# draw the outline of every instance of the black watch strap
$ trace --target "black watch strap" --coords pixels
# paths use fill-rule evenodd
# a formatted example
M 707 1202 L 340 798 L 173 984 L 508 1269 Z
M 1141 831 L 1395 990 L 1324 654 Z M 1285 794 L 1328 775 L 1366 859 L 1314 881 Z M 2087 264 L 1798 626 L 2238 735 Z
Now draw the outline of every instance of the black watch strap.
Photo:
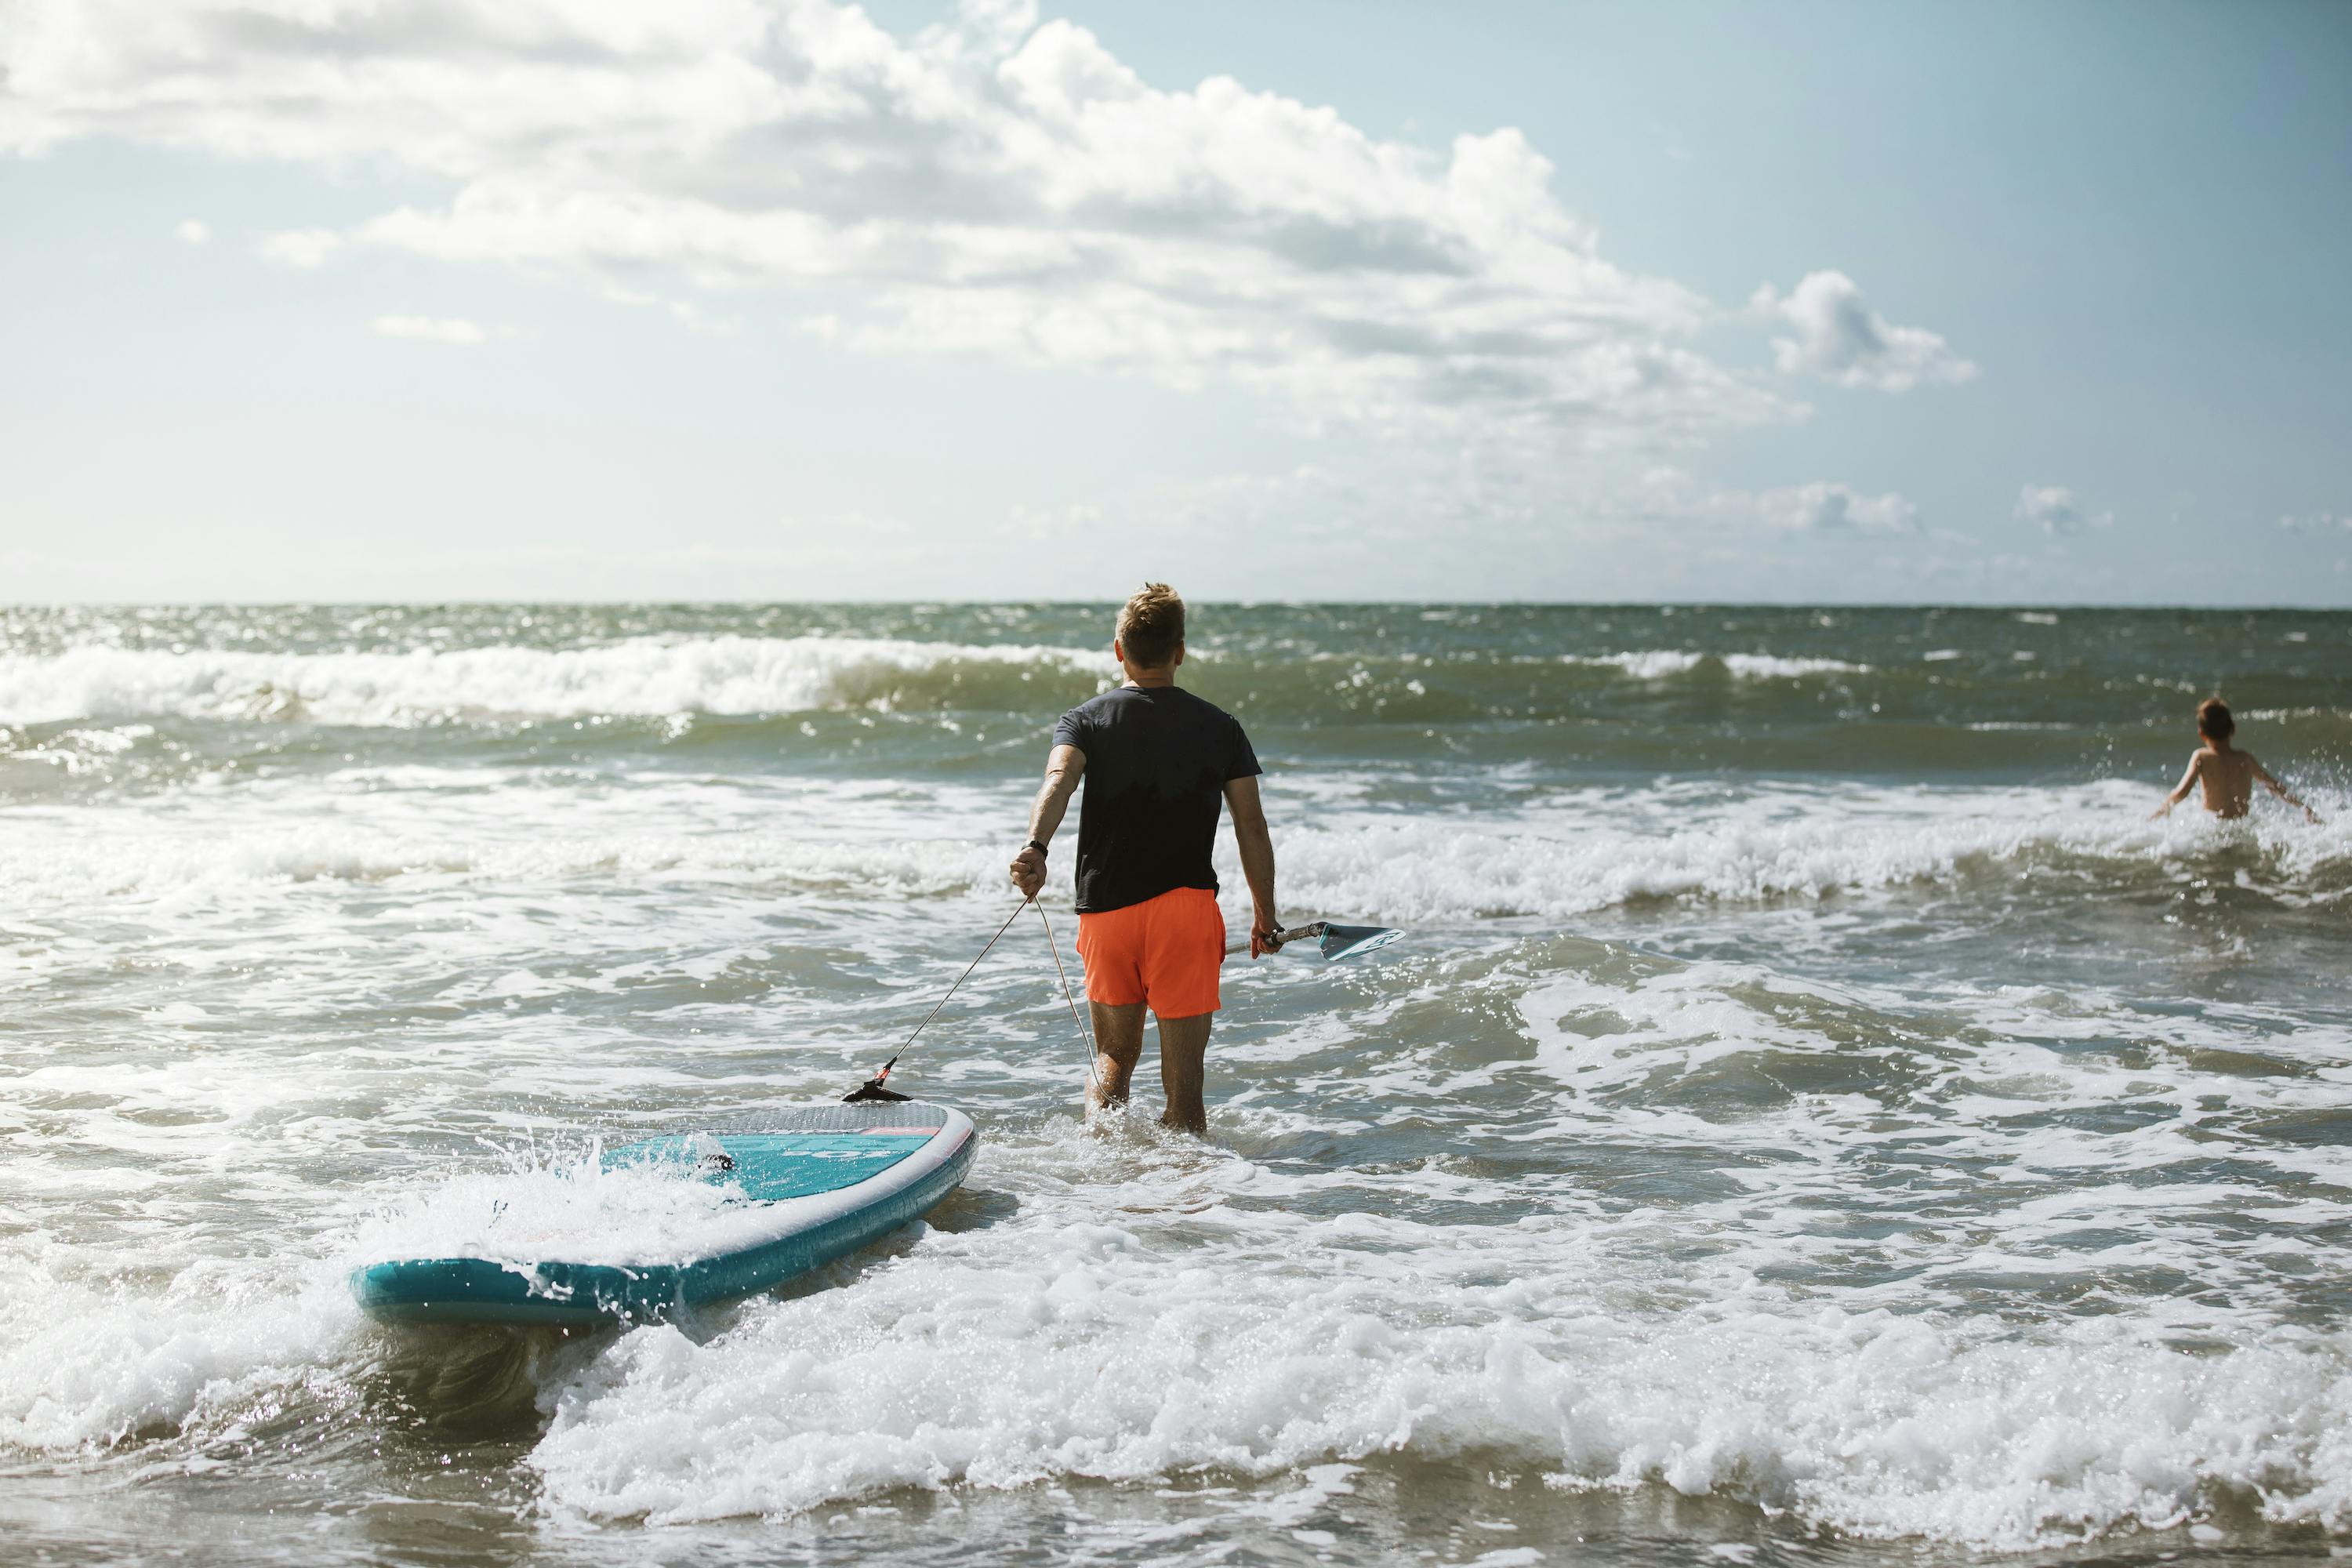
M 1034 837 L 1026 841 L 1024 847 L 1035 849 L 1042 857 L 1049 854 L 1047 846 Z

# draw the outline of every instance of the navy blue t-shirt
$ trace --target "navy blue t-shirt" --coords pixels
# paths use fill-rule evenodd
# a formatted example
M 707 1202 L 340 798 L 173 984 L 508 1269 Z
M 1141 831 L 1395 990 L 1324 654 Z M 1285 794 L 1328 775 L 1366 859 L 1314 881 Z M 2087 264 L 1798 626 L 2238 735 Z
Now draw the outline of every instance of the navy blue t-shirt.
M 1263 772 L 1242 727 L 1230 714 L 1181 689 L 1121 687 L 1068 710 L 1055 726 L 1054 743 L 1076 746 L 1086 755 L 1076 878 L 1077 911 L 1100 912 L 1139 903 L 1177 888 L 1218 889 L 1211 859 L 1225 783 Z

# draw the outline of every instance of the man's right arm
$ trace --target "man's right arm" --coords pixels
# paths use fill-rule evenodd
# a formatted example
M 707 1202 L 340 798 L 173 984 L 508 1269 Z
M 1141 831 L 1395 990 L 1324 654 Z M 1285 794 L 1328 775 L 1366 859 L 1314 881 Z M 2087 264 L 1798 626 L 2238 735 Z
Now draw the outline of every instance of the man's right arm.
M 1274 950 L 1268 940 L 1281 928 L 1275 900 L 1275 858 L 1271 837 L 1263 809 L 1257 775 L 1230 779 L 1223 791 L 1232 817 L 1244 876 L 1251 891 L 1253 905 L 1251 957 Z
M 1030 814 L 1028 836 L 1033 844 L 1025 844 L 1013 858 L 1010 868 L 1012 881 L 1026 899 L 1034 900 L 1046 880 L 1046 856 L 1033 845 L 1049 844 L 1066 815 L 1069 800 L 1078 785 L 1087 761 L 1084 752 L 1075 745 L 1065 743 L 1054 746 L 1049 755 L 1045 775 Z

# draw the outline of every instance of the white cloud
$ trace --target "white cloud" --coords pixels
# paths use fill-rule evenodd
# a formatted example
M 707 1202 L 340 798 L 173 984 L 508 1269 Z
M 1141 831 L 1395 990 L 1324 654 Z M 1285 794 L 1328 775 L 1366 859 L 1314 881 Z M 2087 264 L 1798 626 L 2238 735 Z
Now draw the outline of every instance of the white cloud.
M 488 341 L 492 334 L 476 322 L 464 318 L 433 318 L 412 316 L 390 315 L 379 317 L 373 321 L 373 331 L 381 336 L 435 342 L 455 346 L 475 346 Z
M 351 244 L 392 247 L 438 257 L 574 267 L 610 285 L 672 268 L 708 285 L 849 283 L 862 304 L 843 313 L 842 342 L 866 351 L 951 351 L 1146 376 L 1181 387 L 1231 381 L 1279 397 L 1305 421 L 1412 426 L 1438 440 L 1471 428 L 1554 462 L 1564 447 L 1688 443 L 1726 428 L 1801 416 L 1801 408 L 1690 346 L 1711 306 L 1680 283 L 1617 268 L 1550 190 L 1551 165 L 1514 129 L 1459 137 L 1442 153 L 1373 138 L 1333 112 L 1219 77 L 1175 92 L 1147 84 L 1084 29 L 1018 4 L 968 4 L 957 20 L 902 39 L 834 0 L 683 0 L 650 8 L 578 0 L 387 8 L 376 0 L 198 0 L 161 9 L 129 0 L 29 10 L 0 44 L 0 150 L 104 135 L 336 167 L 379 161 L 449 182 L 446 202 L 397 208 L 346 230 L 295 229 L 262 242 L 267 258 L 314 267 Z M 1873 359 L 1843 367 L 1874 385 L 1951 373 L 1934 335 L 1890 328 Z
M 281 232 L 265 237 L 257 247 L 257 253 L 267 259 L 289 266 L 306 268 L 318 267 L 347 242 L 332 230 L 314 229 Z
M 1908 533 L 1917 530 L 1917 508 L 1895 491 L 1866 496 L 1845 484 L 1814 481 L 1801 486 L 1759 493 L 1756 500 L 1761 514 L 1784 529 L 1825 532 Z
M 212 234 L 209 226 L 200 220 L 189 218 L 177 225 L 173 231 L 174 237 L 183 243 L 194 247 L 200 247 L 209 242 Z
M 2316 512 L 2308 514 L 2288 514 L 2280 516 L 2279 527 L 2294 532 L 2323 532 L 2334 528 L 2352 532 L 2352 513 L 2336 514 Z
M 2086 528 L 2104 529 L 2112 526 L 2116 519 L 2111 510 L 2090 513 L 2070 488 L 2060 486 L 2037 486 L 2024 485 L 2012 513 L 2014 518 L 2055 535 L 2074 535 Z
M 1979 374 L 1978 365 L 1951 353 L 1943 336 L 1925 329 L 1895 326 L 1870 309 L 1854 281 L 1841 272 L 1827 269 L 1808 274 L 1787 297 L 1779 297 L 1768 285 L 1759 289 L 1750 305 L 1792 326 L 1797 335 L 1772 341 L 1777 366 L 1785 374 L 1818 374 L 1845 386 L 1899 393 L 1923 384 L 1967 382 Z
M 1709 487 L 1678 468 L 1657 468 L 1643 475 L 1632 492 L 1632 505 L 1637 516 L 1661 521 L 1701 521 L 1797 533 L 1892 535 L 1919 531 L 1916 506 L 1897 492 L 1867 495 L 1844 483 L 1821 481 L 1758 491 Z

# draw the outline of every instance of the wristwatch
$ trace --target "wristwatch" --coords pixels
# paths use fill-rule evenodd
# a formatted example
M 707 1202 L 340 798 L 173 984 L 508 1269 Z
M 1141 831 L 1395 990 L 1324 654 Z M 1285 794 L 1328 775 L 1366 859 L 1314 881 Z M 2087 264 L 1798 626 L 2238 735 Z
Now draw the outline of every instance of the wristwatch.
M 1033 837 L 1026 841 L 1024 847 L 1036 850 L 1041 856 L 1047 856 L 1049 852 L 1046 845 L 1036 838 Z

